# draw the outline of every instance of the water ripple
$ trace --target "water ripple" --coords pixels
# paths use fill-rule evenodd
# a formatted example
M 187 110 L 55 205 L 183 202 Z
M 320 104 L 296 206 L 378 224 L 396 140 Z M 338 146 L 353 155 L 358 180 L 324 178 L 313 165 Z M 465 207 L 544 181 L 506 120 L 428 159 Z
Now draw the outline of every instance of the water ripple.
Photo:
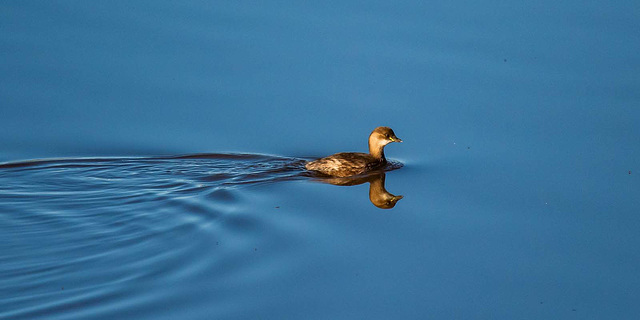
M 127 308 L 133 302 L 121 298 L 133 283 L 141 287 L 176 282 L 201 270 L 215 270 L 215 264 L 228 263 L 232 250 L 226 249 L 227 256 L 213 257 L 204 254 L 217 245 L 224 232 L 236 232 L 237 241 L 243 241 L 237 232 L 255 227 L 255 217 L 233 213 L 247 195 L 237 190 L 246 186 L 303 178 L 304 159 L 247 154 L 199 154 L 171 157 L 75 159 L 57 159 L 0 164 L 0 286 L 6 293 L 0 301 L 0 318 L 34 318 L 80 306 L 100 309 L 109 301 L 118 307 Z M 152 291 L 137 295 L 137 304 L 160 298 Z

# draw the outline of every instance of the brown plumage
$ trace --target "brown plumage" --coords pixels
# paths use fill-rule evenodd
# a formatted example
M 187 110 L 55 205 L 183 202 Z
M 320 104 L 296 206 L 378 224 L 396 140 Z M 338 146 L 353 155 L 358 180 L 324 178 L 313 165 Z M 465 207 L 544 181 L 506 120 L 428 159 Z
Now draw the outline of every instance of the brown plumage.
M 363 153 L 339 153 L 307 163 L 305 167 L 309 170 L 316 171 L 330 176 L 343 177 L 357 175 L 384 167 L 387 162 L 384 153 L 384 148 L 388 143 L 395 142 L 403 142 L 395 134 L 392 129 L 385 127 L 378 127 L 369 135 L 369 154 Z

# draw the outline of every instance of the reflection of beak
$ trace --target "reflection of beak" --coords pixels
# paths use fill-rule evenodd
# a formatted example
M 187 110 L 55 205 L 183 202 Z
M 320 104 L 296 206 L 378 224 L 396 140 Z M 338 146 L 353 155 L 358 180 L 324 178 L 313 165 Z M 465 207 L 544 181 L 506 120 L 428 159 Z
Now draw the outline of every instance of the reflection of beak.
M 397 137 L 390 137 L 390 140 L 393 142 L 403 142 L 403 140 Z

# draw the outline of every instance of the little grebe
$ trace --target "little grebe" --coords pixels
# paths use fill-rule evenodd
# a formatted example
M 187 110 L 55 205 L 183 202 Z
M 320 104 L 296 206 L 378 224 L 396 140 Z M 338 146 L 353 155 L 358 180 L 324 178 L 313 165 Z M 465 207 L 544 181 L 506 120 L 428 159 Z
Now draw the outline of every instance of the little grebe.
M 403 142 L 394 134 L 393 130 L 387 127 L 378 127 L 370 134 L 368 143 L 369 147 L 369 154 L 363 153 L 339 153 L 313 161 L 309 162 L 305 165 L 306 169 L 319 172 L 327 175 L 339 177 L 346 177 L 364 173 L 384 167 L 387 162 L 384 153 L 384 147 L 391 142 Z

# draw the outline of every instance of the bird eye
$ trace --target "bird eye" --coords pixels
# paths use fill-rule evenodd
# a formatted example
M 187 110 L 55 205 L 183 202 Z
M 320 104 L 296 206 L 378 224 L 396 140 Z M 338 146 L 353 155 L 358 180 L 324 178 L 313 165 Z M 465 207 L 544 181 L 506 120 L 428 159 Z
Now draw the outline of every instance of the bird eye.
M 388 140 L 389 136 L 390 138 L 389 134 L 385 134 L 385 136 Z

